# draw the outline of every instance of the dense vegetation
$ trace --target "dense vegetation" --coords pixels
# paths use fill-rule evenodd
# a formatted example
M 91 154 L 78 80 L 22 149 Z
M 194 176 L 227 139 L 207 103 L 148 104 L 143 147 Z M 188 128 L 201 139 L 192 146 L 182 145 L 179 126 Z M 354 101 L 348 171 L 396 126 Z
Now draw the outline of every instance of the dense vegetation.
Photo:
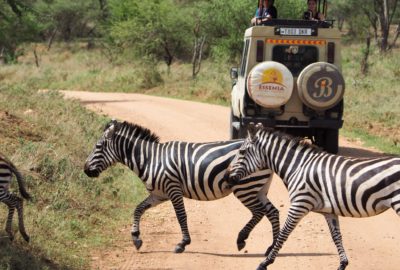
M 181 98 L 228 105 L 230 96 L 229 68 L 238 63 L 241 50 L 243 30 L 248 27 L 257 3 L 253 0 L 140 0 L 121 1 L 117 0 L 0 0 L 0 150 L 13 160 L 26 177 L 27 188 L 34 196 L 34 200 L 26 205 L 26 227 L 33 239 L 29 245 L 24 244 L 18 234 L 14 244 L 9 243 L 0 227 L 0 269 L 88 269 L 91 248 L 105 247 L 116 239 L 110 238 L 110 231 L 130 223 L 131 208 L 144 195 L 138 179 L 132 180 L 132 174 L 118 166 L 107 172 L 100 179 L 89 179 L 82 172 L 83 162 L 108 119 L 89 112 L 73 101 L 65 101 L 55 92 L 38 92 L 37 89 L 67 89 L 97 91 L 115 91 L 136 92 Z M 397 81 L 400 76 L 400 49 L 395 45 L 398 34 L 399 14 L 396 0 L 383 1 L 339 0 L 329 7 L 331 16 L 342 29 L 345 45 L 342 54 L 344 75 L 346 79 L 345 126 L 343 130 L 346 135 L 360 137 L 387 152 L 400 154 L 400 86 Z M 300 18 L 306 1 L 290 0 L 275 0 L 280 17 Z M 0 206 L 0 219 L 2 223 L 6 214 L 6 207 Z M 368 70 L 360 69 L 367 54 Z M 369 35 L 372 41 L 370 48 L 364 44 Z M 387 23 L 393 26 L 384 39 Z

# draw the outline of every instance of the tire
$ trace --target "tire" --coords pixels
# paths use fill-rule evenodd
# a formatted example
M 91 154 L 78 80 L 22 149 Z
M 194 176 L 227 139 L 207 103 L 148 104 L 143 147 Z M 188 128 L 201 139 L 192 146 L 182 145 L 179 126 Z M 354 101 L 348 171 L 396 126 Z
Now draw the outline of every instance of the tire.
M 231 108 L 230 119 L 230 138 L 231 140 L 238 139 L 239 139 L 239 132 L 235 127 L 234 129 L 233 122 L 239 122 L 239 118 L 235 117 L 233 114 L 232 110 Z
M 339 149 L 339 133 L 338 129 L 317 129 L 314 136 L 315 140 L 315 144 L 327 152 L 333 154 L 337 154 Z
M 337 154 L 339 149 L 339 130 L 337 129 L 327 129 L 325 132 L 325 138 L 324 149 L 329 153 L 333 154 Z

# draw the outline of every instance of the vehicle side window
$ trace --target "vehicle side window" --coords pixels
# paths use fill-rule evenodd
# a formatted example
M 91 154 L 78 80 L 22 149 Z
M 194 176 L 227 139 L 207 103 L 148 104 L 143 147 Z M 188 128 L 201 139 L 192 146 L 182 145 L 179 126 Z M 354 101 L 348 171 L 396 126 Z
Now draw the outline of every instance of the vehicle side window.
M 294 77 L 298 76 L 303 69 L 310 64 L 318 62 L 319 56 L 318 48 L 314 46 L 308 46 L 278 45 L 273 48 L 273 59 L 271 60 L 284 64 L 292 73 Z
M 243 51 L 241 63 L 240 68 L 240 75 L 242 76 L 246 75 L 245 74 L 246 69 L 245 71 L 247 61 L 247 57 L 249 46 L 250 40 L 247 39 L 245 42 L 244 50 Z

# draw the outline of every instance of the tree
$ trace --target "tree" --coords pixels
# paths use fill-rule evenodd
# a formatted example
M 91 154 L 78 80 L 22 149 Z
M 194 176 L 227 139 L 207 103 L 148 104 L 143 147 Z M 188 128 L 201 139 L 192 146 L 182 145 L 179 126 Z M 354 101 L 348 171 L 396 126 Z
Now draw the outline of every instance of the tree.
M 123 1 L 114 0 L 109 2 L 109 6 L 112 18 L 107 29 L 109 35 L 114 44 L 124 47 L 129 46 L 133 48 L 137 56 L 145 56 L 153 58 L 156 60 L 163 60 L 169 67 L 175 57 L 182 58 L 188 58 L 191 46 L 189 42 L 191 18 L 187 16 L 185 8 L 178 8 L 173 0 L 160 0 L 156 1 L 148 0 L 143 1 L 135 0 L 123 2 Z
M 388 41 L 390 26 L 392 23 L 393 18 L 396 13 L 396 11 L 398 0 L 374 0 L 375 10 L 378 15 L 379 20 L 380 24 L 381 32 L 380 51 L 382 52 L 386 52 L 388 48 L 389 44 Z
M 32 3 L 29 1 L 15 1 L 9 0 L 7 1 L 0 1 L 0 55 L 1 61 L 5 63 L 15 61 L 17 56 L 17 49 L 20 44 L 27 41 L 37 40 L 37 37 L 40 27 L 36 24 L 35 15 L 32 11 Z
M 390 26 L 393 22 L 393 20 L 399 20 L 399 13 L 397 8 L 398 0 L 375 0 L 371 1 L 357 0 L 338 0 L 332 7 L 333 12 L 331 13 L 337 18 L 343 15 L 349 26 L 349 34 L 360 38 L 364 39 L 370 27 L 373 29 L 375 41 L 379 46 L 381 52 L 385 52 L 389 47 L 388 43 L 390 32 Z M 364 24 L 367 18 L 368 25 Z
M 72 0 L 67 1 L 63 0 L 40 0 L 35 4 L 35 8 L 40 15 L 38 20 L 43 26 L 42 36 L 50 39 L 49 46 L 50 48 L 52 39 L 56 37 L 56 36 L 67 42 L 79 37 L 86 37 L 91 34 L 99 19 L 102 18 L 105 6 L 100 6 L 105 1 L 90 0 L 88 1 Z

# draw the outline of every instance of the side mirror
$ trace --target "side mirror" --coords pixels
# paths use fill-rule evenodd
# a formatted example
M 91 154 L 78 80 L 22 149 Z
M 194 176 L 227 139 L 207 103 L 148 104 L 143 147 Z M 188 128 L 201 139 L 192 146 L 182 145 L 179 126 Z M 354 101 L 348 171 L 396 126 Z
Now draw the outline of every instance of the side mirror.
M 236 80 L 238 77 L 238 68 L 236 67 L 232 67 L 230 71 L 230 75 L 232 80 Z

